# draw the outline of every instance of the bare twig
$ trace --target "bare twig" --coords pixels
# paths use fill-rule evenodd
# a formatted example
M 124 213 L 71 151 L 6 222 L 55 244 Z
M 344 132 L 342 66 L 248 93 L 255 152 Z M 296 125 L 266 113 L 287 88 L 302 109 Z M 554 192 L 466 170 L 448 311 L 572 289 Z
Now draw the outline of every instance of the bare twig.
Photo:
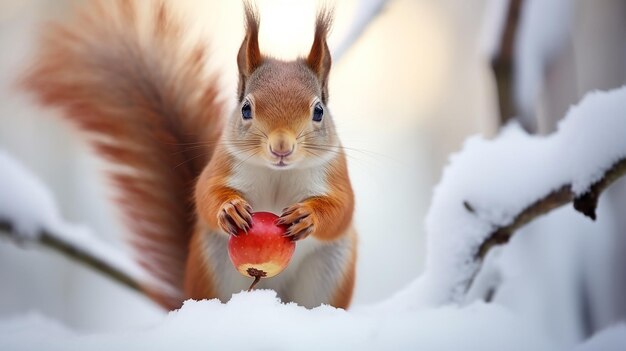
M 508 120 L 516 115 L 516 111 L 514 97 L 514 74 L 515 42 L 521 9 L 523 5 L 523 0 L 510 0 L 506 16 L 505 25 L 499 44 L 498 49 L 491 61 L 491 67 L 493 71 L 496 82 L 500 112 L 500 124 L 504 125 Z
M 38 243 L 63 255 L 108 277 L 114 281 L 135 291 L 145 294 L 136 278 L 109 263 L 104 257 L 98 257 L 90 252 L 86 251 L 70 242 L 64 241 L 62 236 L 56 235 L 43 228 L 38 234 L 36 239 Z M 0 220 L 0 235 L 5 235 L 11 238 L 17 237 L 13 224 L 5 220 Z
M 566 184 L 530 205 L 518 214 L 510 224 L 496 228 L 480 246 L 474 258 L 478 261 L 482 261 L 490 250 L 495 246 L 507 243 L 514 234 L 516 230 L 532 221 L 538 217 L 568 203 L 573 202 L 574 208 L 580 212 L 594 220 L 596 219 L 595 211 L 597 206 L 598 200 L 602 192 L 618 179 L 626 174 L 626 157 L 617 162 L 605 172 L 602 178 L 598 181 L 590 186 L 586 192 L 578 197 L 572 190 L 571 184 Z M 465 208 L 469 210 L 471 206 L 468 202 Z
M 475 257 L 478 260 L 483 260 L 488 252 L 495 246 L 501 245 L 508 242 L 516 230 L 527 224 L 536 218 L 572 201 L 574 197 L 570 185 L 566 185 L 552 192 L 536 202 L 527 207 L 515 217 L 512 223 L 508 225 L 496 228 L 480 246 Z

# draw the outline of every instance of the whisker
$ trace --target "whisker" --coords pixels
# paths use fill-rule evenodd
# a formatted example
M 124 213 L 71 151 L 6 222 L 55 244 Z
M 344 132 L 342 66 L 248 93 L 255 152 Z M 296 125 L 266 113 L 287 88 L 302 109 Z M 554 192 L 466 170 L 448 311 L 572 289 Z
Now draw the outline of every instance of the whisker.
M 183 165 L 194 160 L 207 155 L 207 153 L 204 153 L 204 152 L 200 154 L 193 157 L 192 158 L 182 162 L 181 163 L 177 165 L 173 168 L 174 170 Z
M 303 149 L 307 151 L 314 150 L 318 151 L 329 152 L 339 155 L 344 155 L 349 159 L 359 163 L 366 168 L 374 166 L 373 165 L 368 163 L 366 160 L 360 159 L 353 155 L 346 153 L 341 150 L 330 149 L 322 147 L 308 146 L 303 146 Z M 316 155 L 321 158 L 323 156 L 321 156 L 317 154 Z
M 238 150 L 235 152 L 229 153 L 234 156 L 238 156 L 242 154 L 244 154 L 253 150 L 257 149 L 256 145 L 255 147 L 251 147 L 240 150 Z
M 340 145 L 330 145 L 313 143 L 301 142 L 300 145 L 323 147 L 331 148 L 336 149 L 344 149 L 350 151 L 358 152 L 365 155 L 373 158 L 380 157 L 386 158 L 391 160 L 398 161 L 387 155 L 375 152 L 370 150 L 362 149 Z
M 252 135 L 260 139 L 266 138 L 262 135 L 257 133 L 252 132 L 248 132 Z
M 296 138 L 296 140 L 298 140 L 313 132 L 315 131 L 310 131 L 303 135 L 303 134 L 305 131 L 306 127 L 303 127 L 298 134 Z
M 312 130 L 300 135 L 295 139 L 298 140 L 306 137 L 314 133 L 316 133 L 320 131 L 324 131 L 329 129 L 323 129 L 321 130 Z
M 314 152 L 309 149 L 304 149 L 307 153 L 311 154 L 319 158 L 322 158 L 322 156 L 317 153 Z
M 246 140 L 239 140 L 221 139 L 217 139 L 219 140 L 205 141 L 201 142 L 183 143 L 164 143 L 164 144 L 176 146 L 204 146 L 213 145 L 225 142 L 234 143 L 242 143 L 249 142 Z
M 250 155 L 244 159 L 242 160 L 234 166 L 232 170 L 236 170 L 252 157 L 259 153 L 259 150 L 257 150 Z
M 254 126 L 256 130 L 262 134 L 265 138 L 268 138 L 268 135 L 259 128 L 256 126 Z
M 217 144 L 220 145 L 229 146 L 244 147 L 242 148 L 249 147 L 256 147 L 261 143 L 254 141 L 246 141 L 248 142 L 234 143 L 227 143 Z M 206 148 L 210 146 L 211 145 L 194 145 L 196 146 L 192 146 L 181 148 L 180 150 L 172 152 L 172 155 L 174 155 L 188 152 L 189 151 Z

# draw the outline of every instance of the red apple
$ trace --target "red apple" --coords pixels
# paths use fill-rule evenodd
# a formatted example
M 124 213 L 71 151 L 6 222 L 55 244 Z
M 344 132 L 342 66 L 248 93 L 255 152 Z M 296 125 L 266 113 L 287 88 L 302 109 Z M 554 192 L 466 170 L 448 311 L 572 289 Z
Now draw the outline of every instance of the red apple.
M 295 250 L 295 242 L 284 236 L 287 229 L 285 226 L 280 226 L 275 223 L 278 218 L 276 215 L 268 212 L 257 212 L 252 214 L 252 224 L 247 233 L 240 229 L 235 236 L 231 236 L 229 240 L 228 248 L 230 259 L 237 270 L 243 275 L 256 279 L 250 288 L 251 290 L 261 278 L 267 278 L 275 276 L 284 270 L 287 266 Z

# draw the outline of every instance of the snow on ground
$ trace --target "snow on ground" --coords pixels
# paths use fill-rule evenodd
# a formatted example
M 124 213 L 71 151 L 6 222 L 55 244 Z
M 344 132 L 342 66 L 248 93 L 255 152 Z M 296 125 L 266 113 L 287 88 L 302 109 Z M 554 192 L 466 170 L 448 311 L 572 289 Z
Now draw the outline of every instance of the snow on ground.
M 416 313 L 412 311 L 395 314 L 376 314 L 366 310 L 349 312 L 325 306 L 310 310 L 291 304 L 281 304 L 272 290 L 237 293 L 227 305 L 216 300 L 204 301 L 189 301 L 179 310 L 171 313 L 158 325 L 139 331 L 123 333 L 80 335 L 61 329 L 55 323 L 36 316 L 20 317 L 8 322 L 0 323 L 0 349 L 5 350 L 125 350 L 208 350 L 407 350 L 412 349 L 435 350 L 456 350 L 465 349 L 470 345 L 473 350 L 555 350 L 554 346 L 540 332 L 518 322 L 513 314 L 500 306 L 478 303 L 463 308 L 445 307 Z
M 425 273 L 407 289 L 396 295 L 394 299 L 383 302 L 382 306 L 399 305 L 430 306 L 463 299 L 467 282 L 479 268 L 473 258 L 479 246 L 495 227 L 509 224 L 519 212 L 535 201 L 566 184 L 571 184 L 574 192 L 581 194 L 619 159 L 626 157 L 626 86 L 613 91 L 589 93 L 577 106 L 572 107 L 560 125 L 557 132 L 547 137 L 529 135 L 516 123 L 508 125 L 497 138 L 491 140 L 478 136 L 467 139 L 462 151 L 452 156 L 441 181 L 434 191 L 433 199 L 426 219 L 427 245 L 427 257 Z M 474 210 L 474 214 L 465 208 L 464 202 L 468 202 Z

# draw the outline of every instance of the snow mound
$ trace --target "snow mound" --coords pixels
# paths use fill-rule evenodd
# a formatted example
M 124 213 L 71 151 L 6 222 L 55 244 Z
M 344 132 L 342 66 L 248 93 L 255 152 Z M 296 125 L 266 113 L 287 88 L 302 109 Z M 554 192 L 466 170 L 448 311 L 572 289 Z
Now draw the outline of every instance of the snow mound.
M 450 307 L 415 312 L 407 310 L 402 313 L 383 315 L 367 310 L 349 312 L 325 306 L 309 310 L 294 304 L 282 304 L 273 291 L 256 291 L 236 294 L 229 303 L 223 304 L 216 300 L 202 301 L 187 301 L 180 310 L 169 313 L 161 323 L 145 330 L 123 333 L 79 335 L 61 329 L 54 323 L 42 323 L 40 318 L 27 317 L 8 323 L 0 323 L 0 350 L 110 350 L 114 349 L 137 350 L 259 350 L 405 350 L 411 349 L 438 350 L 459 350 L 471 345 L 473 349 L 486 350 L 553 350 L 554 346 L 537 332 L 522 324 L 509 312 L 502 307 L 480 303 L 462 308 Z

